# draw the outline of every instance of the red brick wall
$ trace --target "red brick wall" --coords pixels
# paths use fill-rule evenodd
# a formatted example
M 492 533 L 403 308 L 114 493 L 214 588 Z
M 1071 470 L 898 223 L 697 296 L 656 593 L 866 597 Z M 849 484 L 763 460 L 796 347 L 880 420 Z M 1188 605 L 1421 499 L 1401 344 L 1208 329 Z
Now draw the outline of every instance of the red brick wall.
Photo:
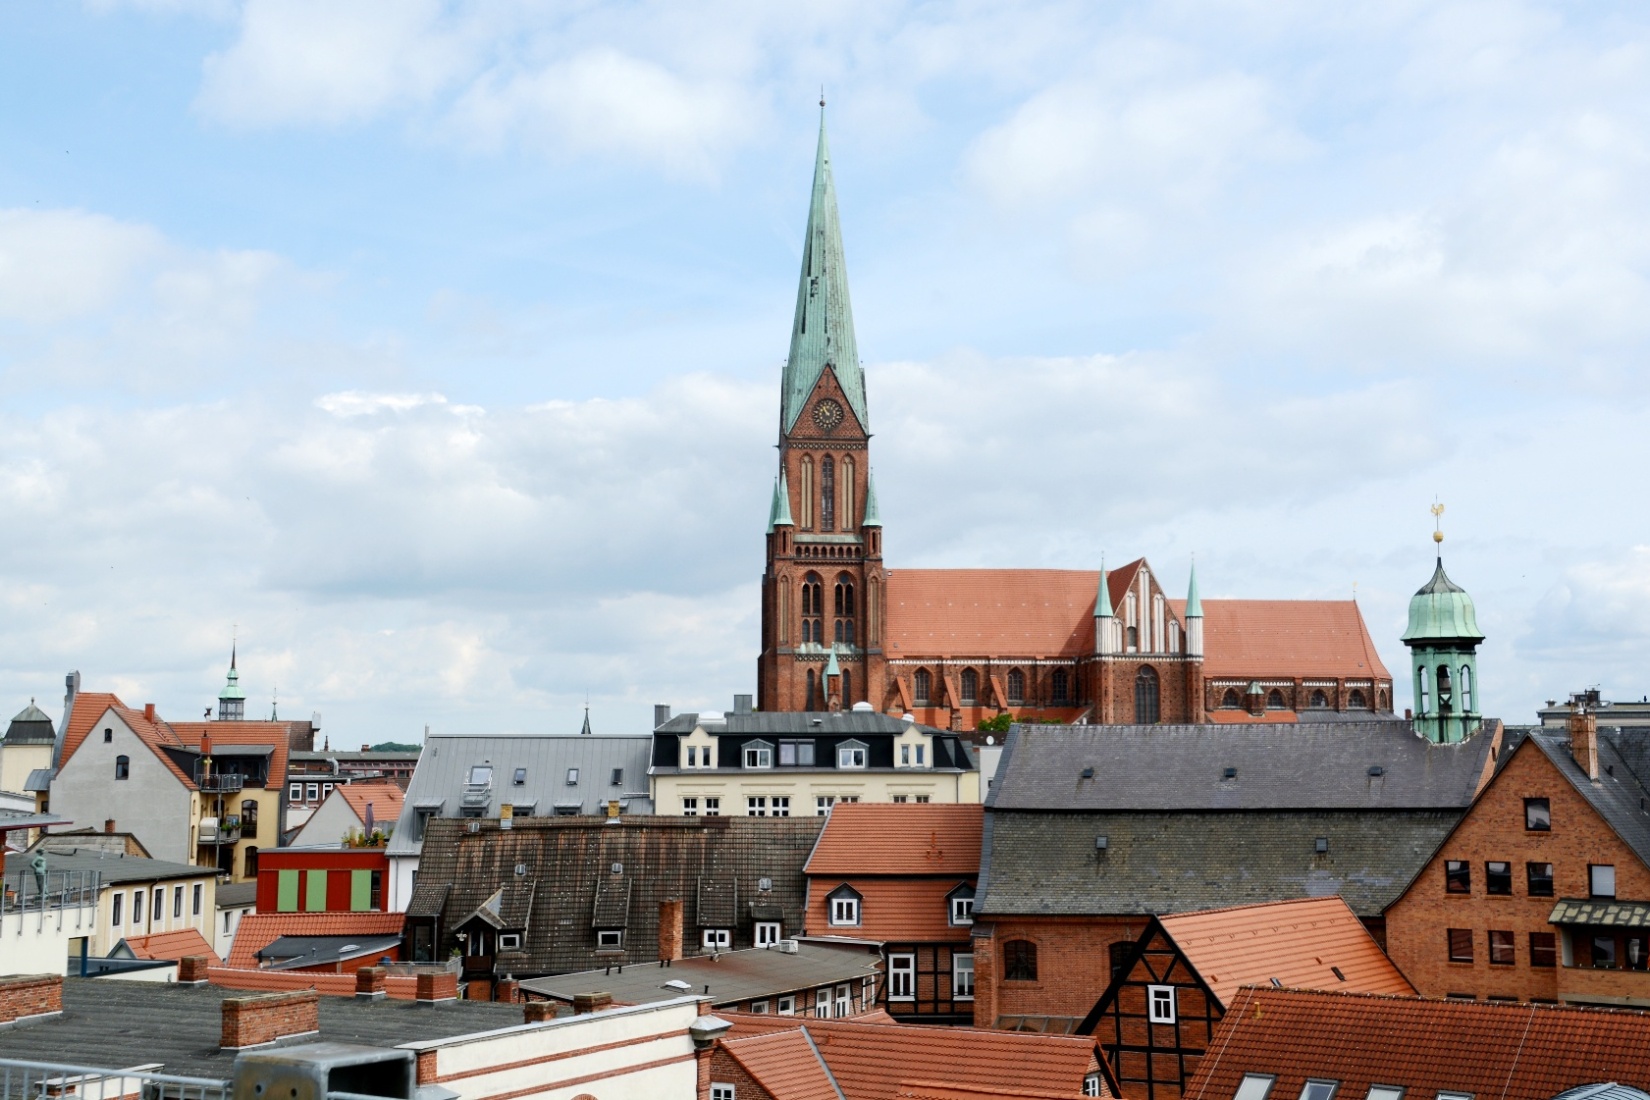
M 1147 917 L 995 917 L 975 934 L 975 1027 L 993 1027 L 999 1017 L 1026 1015 L 1083 1018 L 1092 1009 L 1111 980 L 1110 946 L 1124 940 L 1132 942 L 1144 931 Z M 1003 981 L 1003 945 L 1021 938 L 1037 945 L 1037 981 Z
M 709 1100 L 710 1083 L 735 1085 L 735 1095 L 738 1100 L 779 1100 L 760 1085 L 725 1051 L 718 1047 L 711 1056 L 709 1077 L 701 1086 L 700 1100 Z
M 457 997 L 457 975 L 449 971 L 419 971 L 416 975 L 416 999 L 421 1001 L 451 999 Z
M 318 1009 L 319 993 L 309 990 L 229 999 L 222 1001 L 221 1047 L 232 1049 L 260 1045 L 285 1037 L 311 1033 L 319 1030 Z
M 1587 898 L 1589 864 L 1614 864 L 1620 899 L 1650 900 L 1650 873 L 1533 743 L 1524 743 L 1402 897 L 1386 911 L 1386 947 L 1393 961 L 1423 995 L 1438 996 L 1453 992 L 1487 996 L 1551 999 L 1559 995 L 1560 970 L 1529 967 L 1529 932 L 1559 932 L 1547 920 L 1557 898 Z M 1530 898 L 1527 891 L 1525 862 L 1551 862 L 1554 870 L 1554 898 Z M 1485 861 L 1512 862 L 1513 895 L 1489 897 L 1485 891 Z M 1489 965 L 1488 930 L 1514 931 L 1516 960 L 1513 966 Z M 1525 831 L 1524 798 L 1545 796 L 1551 804 L 1551 832 Z M 1468 896 L 1445 892 L 1445 862 L 1454 859 L 1466 860 L 1472 869 L 1472 891 Z M 1473 933 L 1473 963 L 1453 963 L 1448 960 L 1447 929 L 1470 929 Z M 1650 995 L 1650 976 L 1639 975 L 1640 996 Z
M 61 975 L 22 975 L 0 978 L 0 1022 L 11 1022 L 21 1018 L 62 1011 L 62 979 Z

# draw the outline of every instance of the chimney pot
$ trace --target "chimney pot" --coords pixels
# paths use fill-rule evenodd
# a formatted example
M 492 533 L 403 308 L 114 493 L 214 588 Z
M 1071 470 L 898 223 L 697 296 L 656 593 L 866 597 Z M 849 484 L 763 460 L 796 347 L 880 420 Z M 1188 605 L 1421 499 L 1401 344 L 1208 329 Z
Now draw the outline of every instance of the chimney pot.
M 147 721 L 153 722 L 156 717 L 156 705 L 153 703 L 146 703 L 144 706 L 144 716 Z
M 576 993 L 573 999 L 574 1011 L 575 1015 L 589 1014 L 609 1008 L 612 1004 L 612 995 L 606 992 Z
M 106 819 L 104 823 L 104 832 L 111 835 L 117 832 L 116 824 L 116 819 Z
M 1571 741 L 1571 754 L 1576 763 L 1587 775 L 1590 780 L 1599 781 L 1599 761 L 1596 714 L 1584 704 L 1577 704 L 1572 709 L 1568 722 Z
M 366 753 L 371 751 L 370 745 L 363 744 L 361 748 L 361 752 Z

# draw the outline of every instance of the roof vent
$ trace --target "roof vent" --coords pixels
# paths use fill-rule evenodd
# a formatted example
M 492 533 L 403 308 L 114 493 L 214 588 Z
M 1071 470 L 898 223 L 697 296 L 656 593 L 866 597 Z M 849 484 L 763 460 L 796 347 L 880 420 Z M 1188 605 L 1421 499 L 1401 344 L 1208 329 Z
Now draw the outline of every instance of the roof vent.
M 772 890 L 773 886 L 772 878 L 767 877 L 759 878 L 758 885 L 759 891 L 764 892 L 768 892 Z
M 691 993 L 692 987 L 690 983 L 680 980 L 675 979 L 665 982 L 661 988 L 668 989 L 681 994 Z
M 1317 837 L 1315 840 L 1315 851 L 1320 854 L 1327 853 L 1329 849 L 1329 837 Z
M 619 862 L 613 862 L 610 866 L 611 873 L 615 875 L 619 875 L 623 873 L 623 865 Z
M 527 867 L 525 863 L 516 863 L 514 870 L 514 874 L 519 877 L 524 877 L 527 872 Z
M 1094 776 L 1094 767 L 1084 767 L 1081 772 L 1081 778 L 1088 779 L 1092 779 Z
M 1097 835 L 1095 843 L 1095 847 L 1097 851 L 1104 851 L 1108 849 L 1109 840 L 1107 835 Z
M 1331 966 L 1330 969 L 1339 981 L 1345 982 L 1347 980 L 1343 972 L 1336 966 Z
M 1380 777 L 1384 775 L 1385 771 L 1384 767 L 1380 765 L 1372 765 L 1366 770 L 1369 777 Z
M 1272 977 L 1270 980 L 1271 985 L 1275 988 L 1279 989 L 1283 989 L 1283 984 L 1277 977 Z
M 1237 768 L 1228 766 L 1223 769 L 1222 775 L 1223 779 L 1234 779 L 1237 775 Z

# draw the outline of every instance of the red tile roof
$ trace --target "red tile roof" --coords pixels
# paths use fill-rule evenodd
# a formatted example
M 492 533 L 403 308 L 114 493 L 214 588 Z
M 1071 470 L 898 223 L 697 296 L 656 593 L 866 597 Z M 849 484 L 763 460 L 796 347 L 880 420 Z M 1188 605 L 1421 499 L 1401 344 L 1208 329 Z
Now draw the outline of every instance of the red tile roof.
M 216 744 L 270 745 L 273 749 L 266 789 L 280 789 L 285 784 L 291 723 L 259 721 L 187 722 L 170 724 L 158 716 L 151 722 L 143 710 L 128 707 L 112 693 L 84 692 L 75 697 L 59 766 L 66 763 L 111 708 L 155 754 L 173 774 L 192 789 L 195 785 L 193 780 L 160 746 L 171 746 L 199 750 L 203 736 L 209 733 Z
M 198 930 L 191 928 L 142 936 L 125 938 L 124 942 L 137 959 L 174 961 L 189 957 L 200 956 L 209 957 L 213 966 L 221 963 L 216 953 Z
M 60 764 L 66 763 L 109 708 L 126 709 L 124 704 L 114 693 L 85 692 L 76 695 L 72 707 L 68 726 L 65 732 Z
M 811 936 L 848 936 L 891 943 L 967 942 L 971 937 L 971 926 L 951 926 L 947 893 L 965 881 L 972 882 L 974 876 L 937 879 L 886 879 L 845 876 L 810 876 L 804 926 Z M 829 925 L 827 895 L 845 882 L 861 895 L 860 925 L 851 927 Z
M 229 968 L 258 969 L 257 952 L 283 936 L 384 935 L 402 932 L 405 916 L 402 912 L 355 912 L 249 913 L 240 920 L 227 961 Z
M 1008 1093 L 1029 1088 L 1062 1097 L 1080 1097 L 1084 1076 L 1098 1070 L 1092 1039 L 958 1028 L 862 1022 L 856 1019 L 832 1020 L 804 1017 L 717 1013 L 734 1024 L 725 1045 L 730 1047 L 750 1037 L 804 1026 L 848 1100 L 895 1100 L 904 1081 L 966 1084 L 977 1089 L 998 1089 Z
M 983 806 L 978 804 L 898 804 L 840 803 L 833 807 L 804 870 L 806 874 L 976 877 L 979 871 L 983 824 Z
M 347 803 L 364 826 L 367 815 L 367 805 L 372 804 L 375 826 L 393 826 L 400 815 L 404 800 L 404 792 L 394 782 L 384 782 L 344 784 L 334 788 L 331 797 L 340 797 Z
M 1073 657 L 1093 652 L 1095 640 L 1093 618 L 1098 588 L 1099 571 L 1018 569 L 900 569 L 887 576 L 886 649 L 891 656 L 934 657 L 1008 655 Z M 1137 561 L 1109 573 L 1108 582 L 1115 603 L 1122 600 L 1141 562 Z
M 1249 678 L 1286 674 L 1306 677 L 1389 678 L 1355 601 L 1204 599 L 1205 678 Z M 1168 601 L 1176 617 L 1183 619 L 1184 601 Z
M 928 1082 L 902 1082 L 895 1100 L 1064 1100 L 1070 1093 L 1011 1088 L 986 1087 Z M 1100 1096 L 1109 1098 L 1113 1095 L 1102 1080 Z
M 1330 896 L 1186 913 L 1161 917 L 1158 922 L 1220 1001 L 1228 1005 L 1242 985 L 1270 984 L 1274 978 L 1289 988 L 1406 995 L 1416 992 L 1376 943 L 1360 920 L 1339 896 Z M 1331 967 L 1338 968 L 1345 978 L 1337 977 Z
M 841 1100 L 824 1062 L 804 1028 L 793 1028 L 726 1042 L 722 1048 L 771 1095 L 789 1100 Z
M 1444 1090 L 1475 1095 L 1482 1100 L 1544 1100 L 1581 1084 L 1612 1081 L 1650 1089 L 1650 1013 L 1524 1004 L 1448 1001 L 1246 987 L 1237 994 L 1183 1095 L 1186 1100 L 1230 1100 L 1246 1072 L 1277 1076 L 1269 1095 L 1276 1100 L 1298 1097 L 1308 1077 L 1340 1081 L 1336 1095 L 1360 1099 L 1373 1083 L 1406 1088 L 1410 1096 L 1425 1098 Z

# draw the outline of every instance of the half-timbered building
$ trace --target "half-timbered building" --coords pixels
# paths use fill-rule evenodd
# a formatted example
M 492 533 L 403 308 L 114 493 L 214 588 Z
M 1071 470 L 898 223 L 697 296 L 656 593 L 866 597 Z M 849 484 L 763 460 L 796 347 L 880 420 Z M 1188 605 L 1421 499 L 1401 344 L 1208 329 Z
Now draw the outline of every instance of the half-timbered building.
M 1385 955 L 1351 908 L 1338 895 L 1166 916 L 1152 919 L 1130 951 L 1118 954 L 1118 971 L 1077 1032 L 1093 1036 L 1104 1055 L 1113 1094 L 1157 1100 L 1177 1100 L 1210 1046 L 1217 1027 L 1239 987 L 1258 984 L 1286 988 L 1407 995 L 1415 990 Z

